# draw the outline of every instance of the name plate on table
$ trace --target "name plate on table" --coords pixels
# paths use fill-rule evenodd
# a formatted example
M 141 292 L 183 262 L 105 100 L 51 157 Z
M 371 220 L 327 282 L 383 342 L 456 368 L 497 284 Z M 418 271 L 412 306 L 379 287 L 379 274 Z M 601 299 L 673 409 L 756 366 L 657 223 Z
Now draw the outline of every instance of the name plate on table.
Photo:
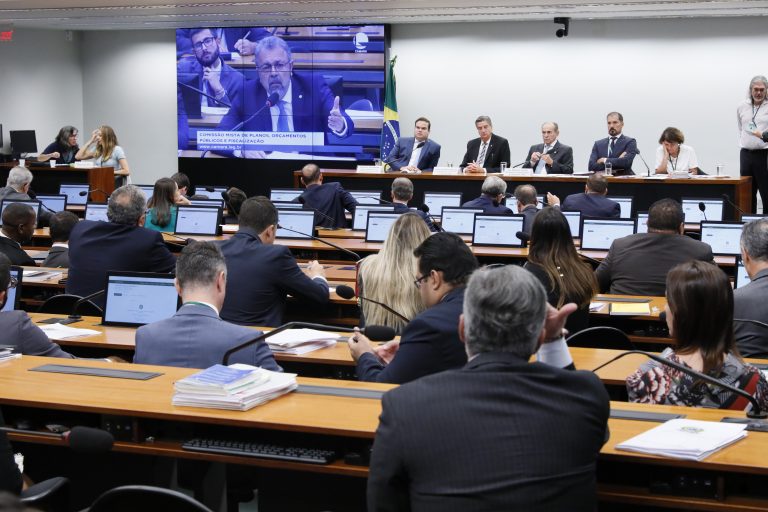
M 522 176 L 533 176 L 535 171 L 531 168 L 532 169 L 511 169 L 505 170 L 502 174 L 509 177 Z
M 362 173 L 374 173 L 378 174 L 383 173 L 383 166 L 371 165 L 358 165 L 355 171 Z
M 435 175 L 456 175 L 461 173 L 461 168 L 457 167 L 434 167 L 432 174 Z
M 689 179 L 690 177 L 689 173 L 686 171 L 683 171 L 679 172 L 674 172 L 668 173 L 668 177 L 670 178 L 677 179 Z
M 91 160 L 86 162 L 76 162 L 71 165 L 75 168 L 83 169 L 94 168 L 94 164 Z

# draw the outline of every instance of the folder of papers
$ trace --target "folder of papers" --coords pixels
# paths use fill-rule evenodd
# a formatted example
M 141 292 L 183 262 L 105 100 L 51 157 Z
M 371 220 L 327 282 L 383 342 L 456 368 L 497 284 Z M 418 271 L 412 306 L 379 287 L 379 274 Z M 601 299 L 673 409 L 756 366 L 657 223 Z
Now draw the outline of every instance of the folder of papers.
M 303 328 L 301 329 L 288 329 L 266 339 L 268 345 L 273 351 L 286 354 L 299 355 L 323 348 L 335 345 L 341 338 L 341 337 L 333 333 L 313 329 Z
M 650 315 L 650 308 L 649 303 L 631 303 L 617 302 L 610 304 L 610 315 L 623 316 Z

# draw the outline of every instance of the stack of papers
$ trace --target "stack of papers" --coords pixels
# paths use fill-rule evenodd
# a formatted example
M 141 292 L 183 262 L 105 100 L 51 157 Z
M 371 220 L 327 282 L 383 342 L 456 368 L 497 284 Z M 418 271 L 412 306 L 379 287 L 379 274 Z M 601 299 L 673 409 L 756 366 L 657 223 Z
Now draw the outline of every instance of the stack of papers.
M 174 385 L 175 393 L 172 400 L 172 405 L 245 411 L 288 393 L 297 388 L 296 374 L 275 372 L 243 364 L 234 364 L 229 366 L 216 365 L 178 381 Z
M 725 423 L 683 419 L 674 419 L 617 445 L 615 449 L 658 455 L 680 459 L 700 461 L 717 451 L 747 436 L 746 424 Z
M 2 348 L 0 351 L 0 363 L 8 360 L 15 359 L 21 357 L 21 353 L 14 353 L 12 348 Z
M 649 303 L 621 302 L 611 303 L 610 315 L 617 316 L 629 316 L 650 315 L 650 308 Z
M 312 329 L 303 328 L 301 329 L 288 329 L 268 338 L 265 340 L 273 352 L 277 352 L 286 354 L 301 355 L 318 349 L 335 345 L 342 337 L 329 332 Z
M 40 329 L 51 339 L 62 339 L 94 335 L 100 334 L 100 331 L 89 329 L 75 328 L 59 323 L 52 323 L 54 324 L 39 325 Z

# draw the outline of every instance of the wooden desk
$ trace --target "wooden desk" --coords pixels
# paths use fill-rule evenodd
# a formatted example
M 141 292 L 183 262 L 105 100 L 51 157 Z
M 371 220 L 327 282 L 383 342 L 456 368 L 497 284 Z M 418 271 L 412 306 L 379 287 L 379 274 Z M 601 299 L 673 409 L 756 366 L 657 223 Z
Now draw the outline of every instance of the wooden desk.
M 58 194 L 60 183 L 87 183 L 91 189 L 99 189 L 107 193 L 105 194 L 96 191 L 92 192 L 91 199 L 98 202 L 106 202 L 115 187 L 115 169 L 110 167 L 76 168 L 68 166 L 58 166 L 54 168 L 44 165 L 39 166 L 33 165 L 26 166 L 32 173 L 34 177 L 34 190 L 39 194 Z M 0 164 L 0 181 L 6 182 L 10 169 L 17 165 L 17 161 L 12 163 Z

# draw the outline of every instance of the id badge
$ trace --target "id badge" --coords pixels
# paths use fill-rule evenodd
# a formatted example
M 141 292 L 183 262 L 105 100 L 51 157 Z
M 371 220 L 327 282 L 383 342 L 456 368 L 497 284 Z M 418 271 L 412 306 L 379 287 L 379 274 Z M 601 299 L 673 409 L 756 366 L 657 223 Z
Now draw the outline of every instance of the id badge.
M 749 131 L 753 131 L 757 129 L 757 127 L 755 123 L 754 122 L 750 122 L 748 125 L 748 129 Z

